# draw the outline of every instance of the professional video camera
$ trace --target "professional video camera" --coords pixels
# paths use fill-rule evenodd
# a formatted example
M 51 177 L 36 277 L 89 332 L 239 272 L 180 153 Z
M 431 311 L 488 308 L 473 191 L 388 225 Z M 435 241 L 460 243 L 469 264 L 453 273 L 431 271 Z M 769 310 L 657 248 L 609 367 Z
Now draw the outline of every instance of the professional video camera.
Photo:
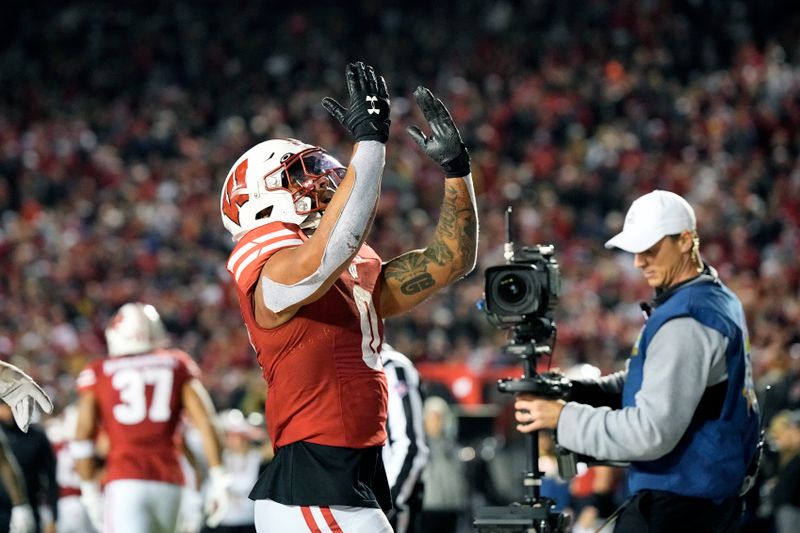
M 524 247 L 518 251 L 514 251 L 512 242 L 507 242 L 505 256 L 508 264 L 489 267 L 485 274 L 485 295 L 486 311 L 489 321 L 497 327 L 510 327 L 541 322 L 543 338 L 548 338 L 553 324 L 553 313 L 560 296 L 560 273 L 558 264 L 554 257 L 554 247 L 550 245 L 540 245 L 532 247 Z
M 485 274 L 484 312 L 495 327 L 509 329 L 509 342 L 504 348 L 506 352 L 519 358 L 523 366 L 523 375 L 519 378 L 500 379 L 498 389 L 502 392 L 512 394 L 526 393 L 553 398 L 566 398 L 571 386 L 569 380 L 560 374 L 552 373 L 537 374 L 536 369 L 536 357 L 551 355 L 556 336 L 554 312 L 560 296 L 560 273 L 552 245 L 540 245 L 515 249 L 512 237 L 511 207 L 506 210 L 506 239 L 504 255 L 507 264 L 490 267 Z M 526 435 L 526 469 L 523 482 L 525 497 L 523 502 L 504 507 L 485 507 L 477 511 L 473 524 L 477 533 L 491 533 L 534 532 L 543 533 L 568 531 L 570 520 L 568 516 L 555 510 L 555 502 L 540 495 L 542 473 L 538 470 L 538 431 Z M 575 456 L 571 452 L 557 447 L 559 473 L 564 479 L 574 477 L 576 470 Z

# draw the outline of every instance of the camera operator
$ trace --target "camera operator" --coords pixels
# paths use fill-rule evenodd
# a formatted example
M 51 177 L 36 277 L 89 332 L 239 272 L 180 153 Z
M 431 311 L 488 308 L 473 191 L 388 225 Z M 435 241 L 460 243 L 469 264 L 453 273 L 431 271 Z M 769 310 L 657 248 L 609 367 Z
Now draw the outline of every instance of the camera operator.
M 657 292 L 652 306 L 641 305 L 648 317 L 632 349 L 626 370 L 597 380 L 574 382 L 569 402 L 520 394 L 515 404 L 518 429 L 524 433 L 547 428 L 556 429 L 560 447 L 608 461 L 630 461 L 628 483 L 632 497 L 619 515 L 614 532 L 735 531 L 743 507 L 740 493 L 749 468 L 756 464 L 759 419 L 752 378 L 747 329 L 740 301 L 701 260 L 694 210 L 683 198 L 671 192 L 656 190 L 637 199 L 628 210 L 622 232 L 606 242 L 606 248 L 618 248 L 634 254 L 634 266 L 641 270 L 648 284 Z

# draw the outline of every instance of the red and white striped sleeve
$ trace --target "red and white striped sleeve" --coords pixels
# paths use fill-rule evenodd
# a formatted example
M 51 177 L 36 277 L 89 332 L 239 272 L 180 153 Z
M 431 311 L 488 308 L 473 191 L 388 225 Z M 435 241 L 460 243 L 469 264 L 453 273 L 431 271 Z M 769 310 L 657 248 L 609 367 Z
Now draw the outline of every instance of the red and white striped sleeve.
M 301 245 L 306 238 L 297 225 L 274 222 L 253 230 L 246 234 L 239 242 L 232 252 L 227 263 L 227 268 L 239 289 L 245 294 L 249 294 L 254 288 L 258 281 L 260 273 L 266 261 L 272 254 L 281 249 Z

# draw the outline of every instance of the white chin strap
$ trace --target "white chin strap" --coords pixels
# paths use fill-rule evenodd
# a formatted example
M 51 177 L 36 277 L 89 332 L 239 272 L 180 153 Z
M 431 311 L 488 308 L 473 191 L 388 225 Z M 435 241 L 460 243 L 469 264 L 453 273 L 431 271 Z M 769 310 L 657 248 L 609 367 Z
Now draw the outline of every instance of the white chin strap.
M 356 150 L 350 163 L 353 185 L 347 200 L 332 230 L 325 247 L 319 267 L 313 274 L 292 285 L 286 285 L 272 281 L 266 276 L 262 276 L 262 295 L 266 307 L 274 313 L 278 313 L 308 298 L 346 261 L 358 251 L 378 198 L 385 159 L 385 145 L 377 141 L 362 141 L 357 144 Z

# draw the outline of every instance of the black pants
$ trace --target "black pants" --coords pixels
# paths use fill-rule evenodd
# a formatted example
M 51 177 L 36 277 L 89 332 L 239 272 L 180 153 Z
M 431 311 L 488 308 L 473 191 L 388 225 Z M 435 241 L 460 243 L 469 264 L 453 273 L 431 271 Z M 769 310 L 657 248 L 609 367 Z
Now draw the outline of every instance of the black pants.
M 422 531 L 426 533 L 455 533 L 457 528 L 460 511 L 440 511 L 424 510 L 422 513 Z
M 202 529 L 201 533 L 256 533 L 255 525 L 247 525 L 245 526 L 219 526 L 215 528 L 210 528 L 206 526 Z
M 645 490 L 636 494 L 622 512 L 617 520 L 614 533 L 671 533 L 675 532 L 686 533 L 734 533 L 738 531 L 742 510 L 741 498 L 731 498 L 717 504 L 708 499 L 683 496 L 664 491 Z

